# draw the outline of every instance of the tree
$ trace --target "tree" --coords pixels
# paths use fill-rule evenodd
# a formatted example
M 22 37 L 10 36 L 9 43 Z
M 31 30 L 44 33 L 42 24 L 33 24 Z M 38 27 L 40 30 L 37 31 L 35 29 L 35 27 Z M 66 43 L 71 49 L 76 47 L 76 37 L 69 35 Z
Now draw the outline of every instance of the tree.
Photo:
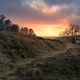
M 4 15 L 0 15 L 0 21 L 3 23 L 5 19 L 5 16 Z
M 21 31 L 21 32 L 27 35 L 28 35 L 28 31 L 29 31 L 27 27 L 25 27 L 23 28 L 22 26 Z
M 35 35 L 34 31 L 32 31 L 34 30 L 30 28 L 29 31 L 29 35 Z
M 11 21 L 9 19 L 4 21 L 6 22 L 4 23 L 5 25 L 5 29 L 6 31 L 10 31 L 10 28 L 12 25 Z
M 19 26 L 16 24 L 12 24 L 12 22 L 8 19 L 6 20 L 4 15 L 0 15 L 0 31 L 5 31 L 3 30 L 7 31 L 18 32 L 19 30 Z
M 68 28 L 64 29 L 66 30 L 62 32 L 62 36 L 67 37 L 71 42 L 75 43 L 76 39 L 77 39 L 80 32 L 80 25 L 70 24 Z
M 19 32 L 19 26 L 16 24 L 12 24 L 11 28 L 10 26 L 10 31 L 15 32 Z
M 5 17 L 4 15 L 0 15 L 0 29 L 1 31 L 4 30 L 5 26 L 4 27 Z
M 21 32 L 27 35 L 35 35 L 34 31 L 32 31 L 34 30 L 30 28 L 30 29 L 26 27 L 23 28 L 22 26 L 21 31 Z

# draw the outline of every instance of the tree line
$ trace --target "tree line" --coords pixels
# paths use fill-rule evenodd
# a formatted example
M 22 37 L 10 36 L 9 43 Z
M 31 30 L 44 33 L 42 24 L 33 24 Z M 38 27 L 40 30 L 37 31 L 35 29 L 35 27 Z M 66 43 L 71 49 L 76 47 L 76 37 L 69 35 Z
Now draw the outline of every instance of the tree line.
M 15 32 L 19 32 L 23 33 L 27 35 L 35 35 L 34 31 L 32 31 L 34 30 L 30 28 L 30 29 L 26 27 L 24 27 L 20 28 L 20 26 L 16 24 L 14 24 L 8 19 L 6 19 L 4 15 L 0 15 L 0 31 L 8 31 Z

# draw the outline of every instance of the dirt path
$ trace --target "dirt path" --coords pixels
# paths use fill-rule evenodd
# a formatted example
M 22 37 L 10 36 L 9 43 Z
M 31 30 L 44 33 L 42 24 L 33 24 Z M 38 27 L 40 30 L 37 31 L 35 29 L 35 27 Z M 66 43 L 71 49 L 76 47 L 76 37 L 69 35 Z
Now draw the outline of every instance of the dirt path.
M 48 54 L 43 56 L 43 58 L 55 56 L 55 55 L 65 53 L 68 49 L 72 48 L 71 49 L 79 48 L 80 46 L 75 44 L 69 43 L 64 44 L 66 45 L 66 48 L 62 50 L 58 51 L 51 52 Z

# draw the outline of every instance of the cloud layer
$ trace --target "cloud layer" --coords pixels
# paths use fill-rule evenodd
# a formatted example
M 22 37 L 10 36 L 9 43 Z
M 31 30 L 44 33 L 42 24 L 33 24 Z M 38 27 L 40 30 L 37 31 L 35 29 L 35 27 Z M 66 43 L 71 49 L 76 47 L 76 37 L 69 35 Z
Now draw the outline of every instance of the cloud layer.
M 13 22 L 16 22 L 20 24 L 21 26 L 21 23 L 19 22 L 21 22 L 26 25 L 27 24 L 37 24 L 37 25 L 39 24 L 43 25 L 41 24 L 47 25 L 65 25 L 71 23 L 80 23 L 80 0 L 0 0 L 0 13 L 3 14 L 9 18 L 13 20 Z M 53 27 L 55 26 L 51 26 Z

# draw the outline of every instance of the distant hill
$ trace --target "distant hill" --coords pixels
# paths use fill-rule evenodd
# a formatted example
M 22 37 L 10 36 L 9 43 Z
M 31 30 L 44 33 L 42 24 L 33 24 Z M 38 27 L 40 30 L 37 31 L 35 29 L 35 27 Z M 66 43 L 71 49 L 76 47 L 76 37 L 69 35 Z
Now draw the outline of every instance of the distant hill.
M 56 40 L 52 40 L 44 39 L 39 37 L 33 36 L 28 36 L 18 32 L 13 32 L 1 31 L 0 34 L 0 80 L 80 80 L 80 45 L 69 43 L 71 42 L 63 42 Z
M 71 39 L 72 36 L 68 36 L 70 37 L 57 37 L 52 39 L 52 40 L 56 40 L 64 42 L 72 42 L 73 43 Z M 75 39 L 74 43 L 76 44 L 80 44 L 80 36 L 79 35 L 75 37 Z
M 45 36 L 42 38 L 47 39 L 54 39 L 58 37 L 54 36 Z

